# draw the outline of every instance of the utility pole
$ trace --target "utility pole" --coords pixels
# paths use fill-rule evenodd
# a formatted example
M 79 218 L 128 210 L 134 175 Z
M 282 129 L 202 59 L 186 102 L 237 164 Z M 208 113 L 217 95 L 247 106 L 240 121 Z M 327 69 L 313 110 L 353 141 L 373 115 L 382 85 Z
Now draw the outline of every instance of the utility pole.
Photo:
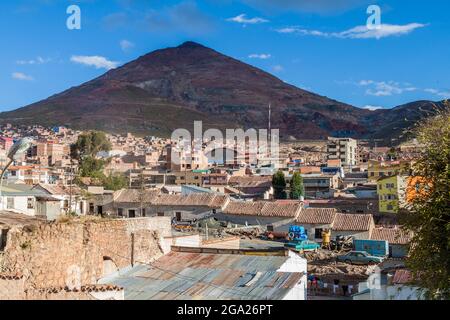
M 73 162 L 71 157 L 70 163 L 69 182 L 69 211 L 68 213 L 70 214 L 72 210 L 72 196 L 73 188 L 72 190 L 73 178 Z
M 144 193 L 145 189 L 144 184 L 144 169 L 142 169 L 141 174 L 141 182 L 140 199 L 140 215 L 142 218 L 143 214 L 143 207 Z

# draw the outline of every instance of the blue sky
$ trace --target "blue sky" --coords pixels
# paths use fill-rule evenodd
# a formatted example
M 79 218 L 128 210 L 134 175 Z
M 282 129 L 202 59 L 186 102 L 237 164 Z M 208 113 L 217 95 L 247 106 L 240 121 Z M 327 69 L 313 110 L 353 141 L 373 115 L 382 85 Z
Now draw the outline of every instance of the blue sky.
M 316 0 L 196 0 L 176 1 L 141 0 L 8 0 L 1 3 L 0 20 L 0 111 L 10 110 L 33 103 L 94 78 L 113 68 L 156 49 L 178 45 L 186 40 L 192 40 L 265 70 L 294 85 L 359 107 L 390 107 L 421 99 L 440 100 L 450 97 L 450 2 L 446 0 L 416 1 Z M 380 5 L 382 29 L 369 31 L 365 26 L 368 16 L 367 7 L 373 4 Z M 68 5 L 78 5 L 81 10 L 81 30 L 68 30 L 66 26 Z

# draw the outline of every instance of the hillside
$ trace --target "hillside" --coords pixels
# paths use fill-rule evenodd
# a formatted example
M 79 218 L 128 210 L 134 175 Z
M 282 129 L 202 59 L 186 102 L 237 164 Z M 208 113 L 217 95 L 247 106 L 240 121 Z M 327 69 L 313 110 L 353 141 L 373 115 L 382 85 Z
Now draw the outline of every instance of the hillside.
M 269 102 L 272 106 L 272 128 L 279 128 L 282 138 L 294 137 L 301 139 L 322 139 L 328 136 L 342 136 L 365 137 L 382 135 L 387 133 L 376 126 L 382 123 L 388 127 L 392 126 L 394 136 L 399 133 L 395 127 L 402 127 L 403 112 L 381 110 L 374 112 L 354 107 L 292 86 L 266 72 L 193 42 L 187 42 L 177 47 L 157 50 L 104 74 L 98 78 L 31 105 L 13 111 L 0 113 L 0 121 L 23 124 L 64 125 L 80 129 L 99 129 L 111 132 L 129 132 L 167 136 L 176 128 L 191 128 L 195 120 L 202 120 L 205 128 L 267 128 Z

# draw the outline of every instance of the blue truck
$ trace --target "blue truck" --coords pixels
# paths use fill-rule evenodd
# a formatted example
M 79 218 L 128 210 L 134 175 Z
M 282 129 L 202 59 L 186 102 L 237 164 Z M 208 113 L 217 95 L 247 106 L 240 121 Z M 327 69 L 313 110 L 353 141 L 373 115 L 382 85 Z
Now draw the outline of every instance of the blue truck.
M 364 251 L 368 253 L 373 256 L 381 257 L 385 257 L 389 256 L 389 244 L 387 241 L 377 240 L 356 240 L 356 238 L 353 242 L 354 250 L 357 251 Z

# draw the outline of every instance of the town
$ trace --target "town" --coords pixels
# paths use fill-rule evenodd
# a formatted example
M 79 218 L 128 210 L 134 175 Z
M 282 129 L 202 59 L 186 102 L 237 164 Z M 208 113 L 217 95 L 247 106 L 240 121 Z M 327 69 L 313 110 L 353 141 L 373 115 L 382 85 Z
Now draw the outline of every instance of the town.
M 250 155 L 241 156 L 226 144 L 217 145 L 216 149 L 207 148 L 206 140 L 197 148 L 186 148 L 179 141 L 151 136 L 108 134 L 97 131 L 78 131 L 67 127 L 17 126 L 7 124 L 0 128 L 0 162 L 2 169 L 0 196 L 0 299 L 281 299 L 316 300 L 320 299 L 371 300 L 421 299 L 422 292 L 411 281 L 411 275 L 405 263 L 412 234 L 401 227 L 399 217 L 411 201 L 421 194 L 426 182 L 413 174 L 412 165 L 423 147 L 415 140 L 393 147 L 377 146 L 377 141 L 330 137 L 326 140 L 281 142 L 277 156 L 255 156 L 256 163 L 249 163 Z M 216 158 L 219 150 L 223 160 Z M 176 153 L 179 161 L 171 159 Z

